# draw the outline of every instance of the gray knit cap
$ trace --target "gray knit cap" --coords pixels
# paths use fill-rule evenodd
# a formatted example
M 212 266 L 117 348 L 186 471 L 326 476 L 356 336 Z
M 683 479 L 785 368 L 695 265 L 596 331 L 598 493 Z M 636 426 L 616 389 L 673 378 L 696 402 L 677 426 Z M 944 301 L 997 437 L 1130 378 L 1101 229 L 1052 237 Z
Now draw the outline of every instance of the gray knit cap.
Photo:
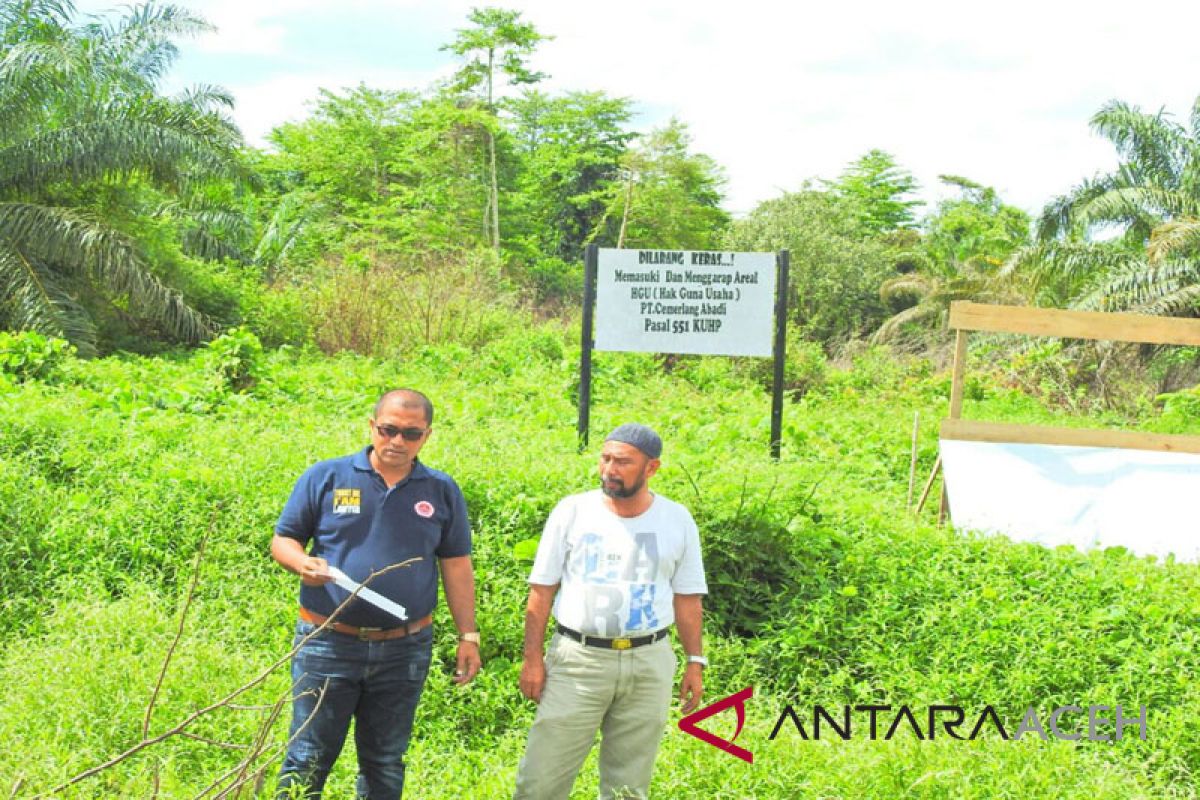
M 658 434 L 647 426 L 636 423 L 627 423 L 619 426 L 606 437 L 605 441 L 614 441 L 628 444 L 634 446 L 651 459 L 658 459 L 661 455 L 663 444 Z

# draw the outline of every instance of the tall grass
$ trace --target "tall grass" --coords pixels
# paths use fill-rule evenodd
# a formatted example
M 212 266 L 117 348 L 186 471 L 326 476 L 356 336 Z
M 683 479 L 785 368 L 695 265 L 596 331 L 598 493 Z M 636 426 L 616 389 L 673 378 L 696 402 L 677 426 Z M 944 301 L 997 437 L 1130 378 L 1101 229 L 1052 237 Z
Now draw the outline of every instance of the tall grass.
M 668 444 L 655 489 L 692 507 L 701 525 L 712 592 L 708 602 L 709 700 L 754 684 L 756 693 L 741 740 L 757 759 L 750 766 L 675 730 L 666 731 L 654 789 L 660 797 L 1113 797 L 1191 797 L 1199 763 L 1196 626 L 1200 618 L 1200 571 L 1194 566 L 1136 558 L 1122 550 L 1080 553 L 952 532 L 905 513 L 912 413 L 927 421 L 918 448 L 922 476 L 937 456 L 933 422 L 945 414 L 947 381 L 926 365 L 872 350 L 848 371 L 816 369 L 803 397 L 787 407 L 783 459 L 768 459 L 769 403 L 753 363 L 685 358 L 666 374 L 653 356 L 599 354 L 594 375 L 593 442 L 618 423 L 637 419 L 657 426 Z M 288 650 L 297 586 L 266 555 L 273 522 L 296 476 L 311 462 L 362 447 L 370 405 L 382 390 L 401 384 L 424 389 L 438 405 L 435 432 L 422 457 L 458 478 L 472 511 L 486 667 L 470 688 L 451 685 L 452 625 L 440 610 L 436 668 L 418 712 L 408 797 L 508 797 L 533 708 L 517 692 L 526 565 L 513 550 L 537 536 L 548 511 L 561 495 L 594 486 L 595 451 L 575 453 L 576 353 L 572 337 L 550 327 L 518 331 L 474 351 L 453 345 L 423 348 L 399 360 L 327 356 L 286 349 L 264 354 L 244 392 L 220 384 L 204 355 L 71 362 L 53 381 L 0 382 L 0 777 L 28 798 L 137 743 L 149 694 L 175 630 L 200 536 L 212 525 L 195 603 L 151 721 L 153 735 L 240 685 Z M 920 741 L 903 732 L 890 741 L 806 741 L 793 733 L 767 738 L 782 707 L 859 703 L 994 705 L 1008 721 L 1032 704 L 1043 711 L 1065 703 L 1150 706 L 1147 742 Z M 150 797 L 190 797 L 241 758 L 238 750 L 176 736 L 69 790 L 66 797 Z M 246 745 L 290 686 L 283 670 L 246 698 L 198 723 L 194 733 L 210 741 Z M 973 386 L 967 414 L 1022 421 L 1058 419 L 1036 401 L 984 380 Z M 329 797 L 348 796 L 355 771 L 347 751 L 331 779 Z M 1142 419 L 1143 426 L 1193 430 L 1200 426 L 1178 417 Z M 595 796 L 594 763 L 580 778 L 576 797 Z M 274 747 L 286 738 L 286 713 L 268 737 Z

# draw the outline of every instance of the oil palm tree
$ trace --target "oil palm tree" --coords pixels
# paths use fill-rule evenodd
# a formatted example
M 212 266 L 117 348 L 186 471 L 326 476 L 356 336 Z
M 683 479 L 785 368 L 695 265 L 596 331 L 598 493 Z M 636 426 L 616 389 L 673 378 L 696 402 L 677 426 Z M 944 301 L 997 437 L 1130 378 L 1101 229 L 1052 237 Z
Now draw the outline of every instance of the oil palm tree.
M 1151 115 L 1123 102 L 1111 101 L 1092 118 L 1091 127 L 1114 144 L 1122 161 L 1116 171 L 1085 182 L 1047 206 L 1038 222 L 1038 243 L 1016 254 L 1006 267 L 1006 272 L 1025 271 L 1045 288 L 1070 297 L 1070 304 L 1077 307 L 1192 316 L 1200 309 L 1200 98 L 1196 100 L 1185 126 L 1161 111 Z M 1117 234 L 1098 241 L 1094 235 L 1099 231 Z
M 237 159 L 241 135 L 223 113 L 232 103 L 225 91 L 201 86 L 172 99 L 158 95 L 155 85 L 177 54 L 173 39 L 208 29 L 202 20 L 174 6 L 146 5 L 132 9 L 117 22 L 71 25 L 75 9 L 68 0 L 19 0 L 0 5 L 0 325 L 67 337 L 85 353 L 93 351 L 96 331 L 84 299 L 110 301 L 183 341 L 198 341 L 210 331 L 209 323 L 151 271 L 134 240 L 89 211 L 89 197 L 101 188 L 119 185 L 147 187 L 190 208 L 211 181 L 247 178 Z M 221 216 L 220 209 L 208 209 L 210 220 Z
M 960 176 L 942 174 L 940 181 L 961 191 L 961 197 L 942 201 L 924 221 L 921 257 L 903 262 L 907 268 L 882 283 L 879 297 L 893 313 L 873 335 L 873 341 L 899 343 L 911 332 L 916 332 L 914 342 L 919 344 L 923 333 L 931 329 L 941 330 L 949 313 L 950 303 L 959 300 L 990 303 L 1023 304 L 1028 292 L 1027 281 L 1020 277 L 1002 275 L 999 269 L 1009 255 L 1029 242 L 1030 218 L 1021 209 L 1002 203 L 995 189 Z

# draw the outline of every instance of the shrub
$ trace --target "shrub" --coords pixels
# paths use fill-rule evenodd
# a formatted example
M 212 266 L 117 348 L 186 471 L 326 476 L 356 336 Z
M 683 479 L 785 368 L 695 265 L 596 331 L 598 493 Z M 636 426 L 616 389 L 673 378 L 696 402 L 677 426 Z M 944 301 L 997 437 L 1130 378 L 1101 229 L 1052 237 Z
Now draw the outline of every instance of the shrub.
M 828 362 L 821 344 L 803 337 L 799 329 L 792 326 L 789 330 L 784 367 L 784 389 L 795 402 L 811 391 L 818 391 L 825 386 L 829 372 Z M 739 372 L 749 377 L 769 392 L 772 388 L 774 379 L 774 358 L 747 358 L 738 360 Z
M 514 293 L 505 286 L 493 253 L 489 251 L 470 254 L 420 254 L 407 261 L 393 264 L 375 262 L 360 268 L 343 264 L 313 294 L 315 344 L 328 354 L 348 350 L 364 355 L 389 357 L 423 345 L 454 342 L 474 348 L 493 340 L 510 327 L 517 305 Z
M 241 392 L 254 386 L 257 381 L 258 364 L 263 350 L 261 342 L 255 334 L 245 328 L 232 328 L 206 345 L 209 355 L 209 366 L 215 373 L 223 388 L 236 392 Z
M 0 332 L 0 373 L 11 376 L 18 382 L 33 380 L 52 382 L 61 375 L 62 368 L 75 354 L 75 348 L 65 340 L 48 337 L 33 331 L 26 331 L 16 333 Z
M 526 278 L 534 290 L 536 304 L 540 307 L 548 306 L 553 308 L 571 305 L 577 307 L 582 302 L 583 288 L 583 271 L 580 263 L 572 264 L 555 257 L 543 257 L 535 260 L 527 269 Z
M 311 320 L 304 291 L 299 286 L 281 285 L 272 287 L 259 287 L 248 293 L 243 302 L 243 313 L 244 325 L 256 335 L 265 347 L 274 348 L 286 345 L 303 346 L 312 339 Z

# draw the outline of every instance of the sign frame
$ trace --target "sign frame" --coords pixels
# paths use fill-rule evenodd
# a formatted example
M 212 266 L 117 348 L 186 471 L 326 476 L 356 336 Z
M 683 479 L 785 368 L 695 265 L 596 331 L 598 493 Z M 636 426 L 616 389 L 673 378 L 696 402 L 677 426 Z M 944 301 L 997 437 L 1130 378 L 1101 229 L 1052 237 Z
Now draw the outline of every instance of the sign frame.
M 587 448 L 589 440 L 591 393 L 592 354 L 595 347 L 594 333 L 599 257 L 599 245 L 587 245 L 584 262 L 584 295 L 581 331 L 580 379 L 577 429 L 580 454 Z M 769 445 L 771 457 L 775 460 L 780 458 L 783 409 L 783 385 L 785 368 L 788 284 L 790 257 L 789 251 L 783 250 L 775 254 L 776 273 L 774 307 L 775 325 L 772 350 L 773 370 L 772 401 L 770 423 L 771 428 Z

